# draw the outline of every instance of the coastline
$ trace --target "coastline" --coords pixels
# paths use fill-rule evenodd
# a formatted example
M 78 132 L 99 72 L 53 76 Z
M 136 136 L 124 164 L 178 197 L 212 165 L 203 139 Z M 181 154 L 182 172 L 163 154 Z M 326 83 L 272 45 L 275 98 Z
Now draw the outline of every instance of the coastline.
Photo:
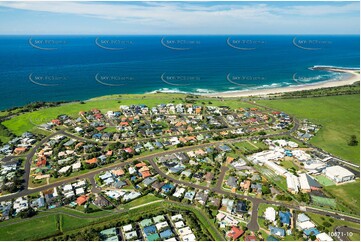
M 341 80 L 332 80 L 316 83 L 307 84 L 294 86 L 275 88 L 262 89 L 254 90 L 247 90 L 241 91 L 229 92 L 206 94 L 200 96 L 217 97 L 239 97 L 256 96 L 260 96 L 279 95 L 284 93 L 291 92 L 309 90 L 324 88 L 335 87 L 341 86 L 350 85 L 356 82 L 360 81 L 360 75 L 359 70 L 353 70 L 344 68 L 326 67 L 322 67 L 323 69 L 327 69 L 327 71 L 336 72 L 340 72 L 352 75 Z

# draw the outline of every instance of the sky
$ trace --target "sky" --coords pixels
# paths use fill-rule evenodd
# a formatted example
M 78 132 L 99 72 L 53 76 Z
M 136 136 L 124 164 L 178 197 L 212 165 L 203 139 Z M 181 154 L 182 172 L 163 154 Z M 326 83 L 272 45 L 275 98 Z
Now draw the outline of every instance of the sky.
M 11 1 L 7 2 L 0 2 L 0 35 L 32 35 L 59 34 L 82 35 L 100 34 L 119 35 L 157 35 L 198 34 L 202 35 L 243 34 L 360 34 L 360 7 L 359 2 L 216 2 L 85 2 L 26 2 Z

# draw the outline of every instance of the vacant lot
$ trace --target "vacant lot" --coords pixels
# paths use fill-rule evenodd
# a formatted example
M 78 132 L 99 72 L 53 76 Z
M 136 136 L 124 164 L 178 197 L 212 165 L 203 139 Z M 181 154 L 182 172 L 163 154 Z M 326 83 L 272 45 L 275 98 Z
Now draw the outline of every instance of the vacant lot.
M 358 179 L 357 181 L 340 185 L 327 186 L 324 189 L 332 194 L 336 199 L 337 203 L 341 202 L 355 212 L 358 213 L 360 212 L 360 182 Z

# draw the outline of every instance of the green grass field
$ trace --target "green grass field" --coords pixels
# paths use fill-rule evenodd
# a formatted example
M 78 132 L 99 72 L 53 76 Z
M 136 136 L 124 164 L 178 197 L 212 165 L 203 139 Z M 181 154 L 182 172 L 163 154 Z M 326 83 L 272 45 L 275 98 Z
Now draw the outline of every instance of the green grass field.
M 4 241 L 19 240 L 17 241 L 26 240 L 37 240 L 38 238 L 42 238 L 53 235 L 57 232 L 56 223 L 56 215 L 52 214 L 44 217 L 35 218 L 26 220 L 19 220 L 19 222 L 15 224 L 10 224 L 11 220 L 10 221 L 2 222 L 0 228 L 0 240 Z
M 353 233 L 350 237 L 349 235 L 349 239 L 352 241 L 360 241 L 360 233 Z
M 297 170 L 298 170 L 298 167 L 290 160 L 283 160 L 281 163 L 282 165 L 285 169 L 294 168 Z
M 337 206 L 336 201 L 335 199 L 329 198 L 324 197 L 316 196 L 311 195 L 312 201 L 314 204 L 318 205 L 327 206 L 335 208 Z
M 323 175 L 319 175 L 315 177 L 318 182 L 324 187 L 331 186 L 335 185 L 335 183 L 331 180 Z
M 335 197 L 337 201 L 335 202 L 341 202 L 355 212 L 358 213 L 360 212 L 360 181 L 359 179 L 354 182 L 344 184 L 340 185 L 336 185 L 324 187 L 325 190 L 329 192 Z
M 147 195 L 132 201 L 123 205 L 120 205 L 120 208 L 127 208 L 127 209 L 138 206 L 153 202 L 163 200 L 163 199 L 157 197 L 151 194 L 149 194 Z
M 285 112 L 293 115 L 299 119 L 307 119 L 314 123 L 323 126 L 314 138 L 311 139 L 311 143 L 333 154 L 356 164 L 359 164 L 360 160 L 360 145 L 356 146 L 350 146 L 347 144 L 351 135 L 356 135 L 358 140 L 360 140 L 360 95 L 344 95 L 342 96 L 336 96 L 313 98 L 287 99 L 275 100 L 267 100 L 257 101 L 257 103 L 268 106 L 275 109 L 285 111 Z

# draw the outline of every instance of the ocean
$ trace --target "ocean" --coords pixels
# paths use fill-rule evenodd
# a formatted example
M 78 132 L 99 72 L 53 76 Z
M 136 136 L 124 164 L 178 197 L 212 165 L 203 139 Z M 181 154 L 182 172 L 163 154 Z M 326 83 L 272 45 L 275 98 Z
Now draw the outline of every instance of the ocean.
M 247 36 L 240 36 L 0 36 L 0 86 L 1 94 L 0 109 L 2 110 L 36 101 L 63 101 L 84 100 L 94 97 L 111 94 L 166 92 L 194 93 L 199 94 L 282 87 L 296 85 L 302 85 L 317 82 L 342 79 L 344 74 L 308 69 L 316 65 L 356 68 L 360 68 L 360 47 L 359 36 L 296 36 L 292 35 L 272 36 Z

